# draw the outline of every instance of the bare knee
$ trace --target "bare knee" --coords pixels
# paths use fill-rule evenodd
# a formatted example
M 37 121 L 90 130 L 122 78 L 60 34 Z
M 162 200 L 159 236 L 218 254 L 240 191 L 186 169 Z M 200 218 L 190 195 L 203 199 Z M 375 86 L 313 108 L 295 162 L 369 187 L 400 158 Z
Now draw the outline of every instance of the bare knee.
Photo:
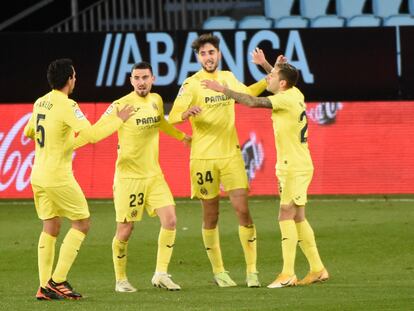
M 206 229 L 212 229 L 216 228 L 218 222 L 219 216 L 219 201 L 218 197 L 210 200 L 202 200 L 203 212 L 203 227 Z
M 80 220 L 72 221 L 72 228 L 82 232 L 82 233 L 87 234 L 90 228 L 90 218 Z
M 173 230 L 176 228 L 176 221 L 177 223 L 176 217 L 175 215 L 171 215 L 165 219 L 161 222 L 161 225 L 164 229 Z
M 219 211 L 214 209 L 208 209 L 204 208 L 204 216 L 203 218 L 204 228 L 209 229 L 217 228 L 216 227 L 218 222 L 219 216 Z
M 59 218 L 57 217 L 54 218 L 46 220 L 43 221 L 43 231 L 48 234 L 52 236 L 56 237 L 59 235 L 61 226 L 61 222 Z
M 239 220 L 239 224 L 243 226 L 250 225 L 253 223 L 248 207 L 247 192 L 245 189 L 237 189 L 229 192 L 230 200 Z
M 281 204 L 280 206 L 278 220 L 280 221 L 289 220 L 293 220 L 295 217 L 296 213 L 296 209 L 294 205 L 295 204 Z
M 176 228 L 176 224 L 177 220 L 175 210 L 175 206 L 171 205 L 172 206 L 167 206 L 156 210 L 158 217 L 159 217 L 162 228 L 170 230 L 174 230 Z

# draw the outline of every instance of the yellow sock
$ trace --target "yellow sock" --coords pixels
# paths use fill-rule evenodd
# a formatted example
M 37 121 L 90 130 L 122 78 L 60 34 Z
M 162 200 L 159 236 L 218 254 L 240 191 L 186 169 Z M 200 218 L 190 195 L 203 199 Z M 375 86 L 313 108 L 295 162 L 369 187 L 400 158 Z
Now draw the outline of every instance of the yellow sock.
M 310 268 L 310 272 L 318 272 L 322 270 L 324 266 L 320 258 L 316 244 L 314 233 L 312 228 L 306 219 L 305 221 L 296 224 L 298 235 L 299 245 L 301 249 L 305 255 L 308 261 Z
M 282 242 L 281 240 L 282 247 L 283 263 L 283 267 L 282 274 L 289 275 L 295 275 L 294 268 L 295 261 L 297 242 L 298 244 L 298 236 L 294 220 L 285 220 L 279 222 L 281 232 Z
M 54 261 L 55 249 L 56 237 L 52 236 L 45 232 L 41 232 L 39 239 L 38 248 L 38 266 L 40 286 L 45 288 L 52 274 L 52 269 Z
M 168 272 L 168 266 L 170 262 L 172 254 L 175 241 L 176 234 L 176 230 L 171 230 L 165 229 L 161 227 L 159 234 L 158 241 L 157 261 L 156 264 L 156 272 Z
M 253 273 L 257 272 L 256 264 L 257 260 L 257 251 L 256 230 L 254 224 L 247 226 L 239 226 L 239 236 L 242 246 L 244 253 L 246 264 L 246 273 Z
M 208 257 L 212 266 L 213 272 L 215 274 L 220 273 L 225 271 L 222 258 L 220 246 L 218 225 L 215 229 L 202 229 L 202 233 L 204 245 L 207 252 Z
M 76 258 L 81 245 L 85 237 L 85 234 L 73 228 L 71 228 L 66 235 L 63 241 L 60 249 L 59 258 L 54 272 L 52 276 L 53 281 L 59 283 L 67 280 L 67 275 L 72 265 Z
M 112 244 L 112 255 L 114 267 L 115 275 L 115 277 L 117 281 L 122 280 L 126 280 L 127 278 L 126 272 L 127 258 L 128 241 L 122 241 L 118 240 L 115 235 L 113 239 Z

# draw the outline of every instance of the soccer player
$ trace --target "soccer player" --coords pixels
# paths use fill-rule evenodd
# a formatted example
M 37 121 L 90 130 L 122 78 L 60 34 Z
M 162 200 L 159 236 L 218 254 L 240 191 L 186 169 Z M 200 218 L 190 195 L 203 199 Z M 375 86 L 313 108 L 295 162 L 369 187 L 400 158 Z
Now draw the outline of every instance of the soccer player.
M 130 81 L 134 90 L 125 96 L 113 102 L 98 123 L 102 122 L 108 117 L 113 117 L 116 107 L 132 106 L 134 110 L 134 116 L 122 125 L 118 132 L 118 155 L 113 189 L 116 214 L 117 230 L 112 242 L 113 260 L 116 280 L 115 291 L 120 292 L 136 292 L 135 288 L 129 283 L 126 272 L 128 249 L 128 241 L 134 227 L 134 222 L 142 220 L 144 208 L 151 217 L 158 216 L 161 224 L 158 240 L 158 248 L 155 272 L 151 282 L 154 286 L 171 290 L 181 290 L 180 286 L 172 281 L 171 277 L 168 273 L 168 267 L 172 255 L 176 234 L 176 217 L 174 200 L 162 172 L 158 161 L 159 147 L 159 130 L 189 145 L 191 142 L 191 138 L 168 123 L 164 117 L 163 100 L 158 94 L 150 92 L 155 79 L 151 65 L 146 62 L 139 62 L 132 67 Z
M 72 61 L 68 59 L 57 59 L 49 64 L 47 72 L 47 78 L 52 91 L 37 99 L 33 107 L 33 113 L 24 130 L 25 135 L 35 141 L 35 157 L 31 175 L 31 182 L 34 195 L 34 202 L 38 216 L 43 222 L 43 229 L 40 235 L 38 246 L 38 263 L 40 286 L 36 295 L 38 300 L 67 299 L 79 299 L 83 296 L 75 291 L 67 280 L 67 276 L 90 226 L 88 205 L 84 195 L 73 175 L 72 168 L 72 156 L 74 145 L 75 132 L 79 132 L 87 141 L 96 142 L 108 136 L 114 132 L 130 117 L 132 111 L 130 106 L 118 112 L 102 126 L 92 126 L 83 114 L 76 102 L 68 98 L 75 86 L 76 76 Z M 55 252 L 56 239 L 59 234 L 62 216 L 71 220 L 71 226 L 62 243 L 56 266 L 52 274 Z
M 279 56 L 275 66 L 267 76 L 267 90 L 275 94 L 268 97 L 256 97 L 238 92 L 213 80 L 206 80 L 202 82 L 203 86 L 234 99 L 239 103 L 252 107 L 272 108 L 272 116 L 277 154 L 276 175 L 279 183 L 280 201 L 279 217 L 278 217 L 282 240 L 283 270 L 267 288 L 279 288 L 298 285 L 306 285 L 327 280 L 329 275 L 320 258 L 316 244 L 313 231 L 305 216 L 305 205 L 307 201 L 307 190 L 312 178 L 314 170 L 310 153 L 308 147 L 308 138 L 306 108 L 303 95 L 299 89 L 295 87 L 298 77 L 298 71 L 294 66 L 282 61 L 283 56 Z M 310 271 L 305 278 L 298 282 L 294 268 L 296 249 L 298 242 L 310 265 Z M 264 60 L 264 69 L 268 68 L 269 64 Z
M 233 89 L 253 95 L 258 95 L 265 90 L 266 84 L 264 79 L 248 87 L 239 82 L 231 72 L 218 70 L 221 54 L 219 47 L 219 38 L 211 34 L 203 34 L 191 44 L 203 69 L 185 80 L 174 103 L 169 116 L 169 122 L 174 124 L 189 120 L 192 127 L 193 136 L 190 161 L 191 187 L 192 197 L 200 198 L 203 209 L 203 224 L 202 233 L 204 245 L 211 264 L 216 284 L 220 287 L 237 286 L 224 267 L 220 245 L 218 222 L 219 212 L 220 183 L 228 194 L 239 221 L 239 235 L 244 253 L 246 264 L 246 281 L 248 287 L 260 287 L 256 265 L 257 254 L 256 249 L 256 230 L 248 208 L 248 181 L 235 126 L 234 100 L 224 95 L 220 95 L 213 91 L 204 89 L 201 84 L 201 80 L 212 79 L 224 83 Z

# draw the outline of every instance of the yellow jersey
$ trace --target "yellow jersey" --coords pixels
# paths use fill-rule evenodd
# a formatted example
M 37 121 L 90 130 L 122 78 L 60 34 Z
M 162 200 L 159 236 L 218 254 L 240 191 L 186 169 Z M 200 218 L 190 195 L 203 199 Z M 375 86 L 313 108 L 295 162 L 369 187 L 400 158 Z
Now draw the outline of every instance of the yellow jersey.
M 72 157 L 74 146 L 75 133 L 83 131 L 85 136 L 97 140 L 107 136 L 122 124 L 122 120 L 118 118 L 111 120 L 106 128 L 97 129 L 97 127 L 92 127 L 90 123 L 84 115 L 76 102 L 68 98 L 66 94 L 58 90 L 53 90 L 42 97 L 41 97 L 34 103 L 32 115 L 24 130 L 26 136 L 35 140 L 35 157 L 31 175 L 31 183 L 37 185 L 45 187 L 52 187 L 65 185 L 73 181 L 72 162 Z
M 174 103 L 168 119 L 170 123 L 174 124 L 182 121 L 182 113 L 192 106 L 198 106 L 202 109 L 201 113 L 194 117 L 190 117 L 190 121 L 192 128 L 191 159 L 210 159 L 229 158 L 240 152 L 240 148 L 235 123 L 235 118 L 234 99 L 230 98 L 225 95 L 203 87 L 200 82 L 206 79 L 211 80 L 215 80 L 233 90 L 256 96 L 263 92 L 266 87 L 266 83 L 264 79 L 248 87 L 238 81 L 231 71 L 217 71 L 213 73 L 209 73 L 203 70 L 201 70 L 185 80 Z
M 134 114 L 118 129 L 118 152 L 115 175 L 118 178 L 148 178 L 162 173 L 159 163 L 159 130 L 179 140 L 184 140 L 185 134 L 171 125 L 165 120 L 163 104 L 162 98 L 157 93 L 150 93 L 145 97 L 141 97 L 133 90 L 131 93 L 113 102 L 108 108 L 98 123 L 102 122 L 106 117 L 116 114 L 116 108 L 121 109 L 126 105 L 134 106 Z
M 304 102 L 304 97 L 300 90 L 294 87 L 268 97 L 272 104 L 272 116 L 277 158 L 276 169 L 286 171 L 308 171 L 313 170 L 313 166 L 307 140 L 308 136 L 308 126 L 306 114 L 306 105 Z

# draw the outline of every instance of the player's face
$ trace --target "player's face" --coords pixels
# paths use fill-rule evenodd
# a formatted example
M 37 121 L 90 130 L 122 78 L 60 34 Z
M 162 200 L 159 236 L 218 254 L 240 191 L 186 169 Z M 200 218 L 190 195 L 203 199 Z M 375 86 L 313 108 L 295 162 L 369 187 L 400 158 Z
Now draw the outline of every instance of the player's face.
M 134 90 L 139 96 L 144 97 L 151 91 L 152 85 L 155 81 L 155 77 L 152 75 L 150 70 L 148 69 L 134 69 L 130 78 L 131 83 L 134 88 Z
M 278 71 L 279 70 L 275 69 L 273 71 L 266 76 L 266 80 L 267 84 L 266 90 L 275 94 L 280 90 L 281 85 L 281 81 L 279 77 Z
M 207 43 L 200 47 L 200 48 L 197 55 L 199 63 L 200 63 L 204 70 L 210 73 L 212 73 L 216 71 L 220 60 L 221 58 L 221 52 L 217 49 L 211 44 Z

